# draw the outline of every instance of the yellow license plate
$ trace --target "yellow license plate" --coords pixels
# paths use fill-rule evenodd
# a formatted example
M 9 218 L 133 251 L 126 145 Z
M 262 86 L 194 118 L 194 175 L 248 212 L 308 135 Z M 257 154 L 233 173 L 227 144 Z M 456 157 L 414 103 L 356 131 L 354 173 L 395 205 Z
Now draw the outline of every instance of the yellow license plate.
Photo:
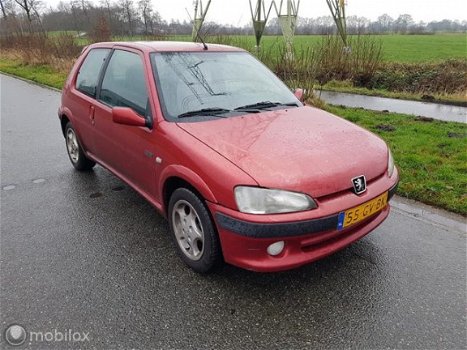
M 339 213 L 337 230 L 341 230 L 345 228 L 358 223 L 376 213 L 380 211 L 386 207 L 388 202 L 388 191 L 372 200 L 365 203 L 356 207 L 350 209 L 344 212 Z

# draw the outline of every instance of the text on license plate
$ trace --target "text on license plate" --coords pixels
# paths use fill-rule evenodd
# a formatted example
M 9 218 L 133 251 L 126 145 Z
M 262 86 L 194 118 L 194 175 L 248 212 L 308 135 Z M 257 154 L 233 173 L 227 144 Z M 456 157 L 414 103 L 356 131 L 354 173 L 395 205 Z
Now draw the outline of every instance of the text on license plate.
M 388 198 L 388 192 L 386 192 L 372 200 L 353 208 L 349 209 L 344 212 L 339 213 L 337 229 L 340 230 L 347 227 L 355 224 L 361 221 L 378 212 L 387 206 Z

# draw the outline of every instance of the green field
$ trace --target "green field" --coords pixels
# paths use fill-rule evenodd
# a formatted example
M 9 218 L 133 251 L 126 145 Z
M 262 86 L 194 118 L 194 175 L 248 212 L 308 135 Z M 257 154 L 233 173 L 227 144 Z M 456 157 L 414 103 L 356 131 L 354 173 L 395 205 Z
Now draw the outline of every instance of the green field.
M 453 58 L 462 59 L 467 59 L 467 36 L 464 34 L 436 34 L 434 35 L 383 35 L 371 36 L 374 38 L 381 41 L 383 46 L 383 60 L 390 62 L 402 62 L 413 63 L 433 61 L 439 61 Z M 295 46 L 298 51 L 318 43 L 323 37 L 319 35 L 299 35 L 295 37 Z M 247 46 L 253 50 L 255 43 L 254 36 L 231 36 L 231 45 Z M 283 41 L 282 36 L 264 36 L 262 45 L 264 50 L 273 49 L 280 46 Z M 190 36 L 183 35 L 167 37 L 168 40 L 188 41 L 192 39 Z M 116 40 L 144 40 L 144 37 L 115 37 Z
M 441 34 L 437 35 L 392 35 L 380 36 L 383 43 L 384 57 L 385 60 L 395 62 L 414 62 L 435 61 L 456 58 L 467 59 L 467 38 L 465 34 Z
M 467 38 L 465 34 L 438 34 L 436 35 L 386 35 L 372 36 L 377 40 L 381 40 L 383 47 L 383 60 L 393 62 L 417 62 L 438 61 L 453 58 L 462 58 L 467 59 Z M 298 50 L 317 44 L 322 38 L 318 35 L 309 35 L 305 36 L 295 36 L 295 45 Z M 277 45 L 282 41 L 282 37 L 278 36 L 264 36 L 263 46 L 266 50 L 272 46 Z M 242 40 L 248 40 L 251 46 L 254 46 L 254 36 L 242 37 Z
M 452 58 L 467 58 L 467 44 L 466 35 L 462 34 L 439 34 L 437 35 L 386 35 L 374 36 L 377 40 L 381 40 L 383 47 L 383 60 L 393 62 L 416 62 L 437 61 Z M 320 36 L 297 36 L 295 41 L 297 46 L 306 46 L 312 43 L 320 40 Z M 267 37 L 264 44 L 275 41 L 274 37 Z
M 381 41 L 383 46 L 383 59 L 388 62 L 400 62 L 413 63 L 435 61 L 439 61 L 453 58 L 458 59 L 467 59 L 467 35 L 459 33 L 424 35 L 375 35 L 371 37 Z M 300 50 L 316 44 L 323 38 L 319 35 L 296 35 L 295 40 L 296 50 Z M 255 45 L 255 40 L 253 35 L 248 36 L 230 36 L 231 41 L 231 45 L 246 46 L 253 49 Z M 262 45 L 264 50 L 268 50 L 272 48 L 280 46 L 283 41 L 282 36 L 264 36 Z M 149 40 L 143 36 L 123 37 L 116 36 L 113 40 L 120 41 Z M 184 35 L 166 37 L 165 40 L 180 41 L 190 41 L 192 36 Z M 87 44 L 86 39 L 82 38 L 78 42 L 83 45 Z M 50 32 L 49 35 L 54 36 L 59 35 L 59 32 Z M 211 41 L 208 36 L 207 41 Z M 214 40 L 218 38 L 213 36 Z

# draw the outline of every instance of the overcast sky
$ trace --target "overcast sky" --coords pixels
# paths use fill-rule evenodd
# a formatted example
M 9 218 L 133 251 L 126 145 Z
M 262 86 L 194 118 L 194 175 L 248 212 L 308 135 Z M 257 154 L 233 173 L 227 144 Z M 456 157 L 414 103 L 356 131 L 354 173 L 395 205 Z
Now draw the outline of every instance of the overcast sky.
M 452 19 L 467 20 L 467 0 L 348 0 L 347 12 L 348 16 L 353 15 L 363 16 L 371 19 L 375 19 L 381 14 L 386 13 L 395 18 L 401 14 L 410 13 L 416 21 L 427 21 L 447 19 Z M 212 0 L 210 9 L 207 16 L 207 21 L 214 21 L 220 23 L 237 25 L 247 23 L 250 19 L 249 0 Z M 166 20 L 174 19 L 183 20 L 189 20 L 186 10 L 187 8 L 192 16 L 192 6 L 193 0 L 152 0 L 154 7 L 161 15 Z M 303 17 L 316 17 L 330 14 L 325 0 L 301 0 L 300 5 L 299 15 Z M 52 6 L 56 6 L 60 0 L 44 0 L 44 3 Z M 203 3 L 207 3 L 207 0 L 203 0 Z M 270 0 L 266 0 L 266 3 L 270 3 Z M 93 2 L 98 3 L 98 0 L 94 0 Z M 277 4 L 281 1 L 277 0 Z

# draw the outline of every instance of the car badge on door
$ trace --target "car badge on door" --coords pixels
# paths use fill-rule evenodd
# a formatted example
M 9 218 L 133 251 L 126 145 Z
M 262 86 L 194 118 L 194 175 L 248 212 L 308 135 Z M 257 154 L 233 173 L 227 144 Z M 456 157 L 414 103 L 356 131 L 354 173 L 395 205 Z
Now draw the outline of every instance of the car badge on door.
M 366 190 L 366 179 L 364 175 L 362 175 L 352 179 L 353 186 L 354 190 L 354 193 L 358 195 L 365 192 Z

